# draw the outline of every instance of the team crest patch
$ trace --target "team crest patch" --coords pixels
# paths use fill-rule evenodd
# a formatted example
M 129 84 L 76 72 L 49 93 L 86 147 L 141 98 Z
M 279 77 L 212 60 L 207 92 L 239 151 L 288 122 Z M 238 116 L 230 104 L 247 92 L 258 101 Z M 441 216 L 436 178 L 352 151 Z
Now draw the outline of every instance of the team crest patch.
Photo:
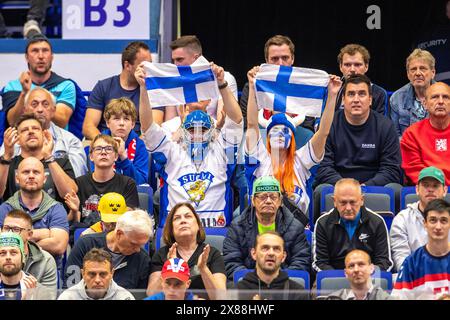
M 205 195 L 210 186 L 213 181 L 214 177 L 210 172 L 202 172 L 198 173 L 192 173 L 181 176 L 178 180 L 186 192 L 190 201 L 194 203 L 198 207 L 199 203 L 205 199 Z
M 436 151 L 447 151 L 447 139 L 436 139 L 435 141 L 435 145 Z

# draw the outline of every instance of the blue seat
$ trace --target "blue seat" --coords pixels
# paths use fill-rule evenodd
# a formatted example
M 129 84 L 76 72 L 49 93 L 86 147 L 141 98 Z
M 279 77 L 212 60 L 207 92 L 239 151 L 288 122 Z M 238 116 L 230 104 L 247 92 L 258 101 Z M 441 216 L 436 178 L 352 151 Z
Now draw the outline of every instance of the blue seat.
M 77 228 L 74 233 L 74 243 L 76 243 L 76 242 L 80 237 L 82 233 L 83 232 L 88 228 Z
M 365 206 L 378 214 L 383 217 L 386 223 L 389 232 L 394 216 L 395 208 L 395 201 L 394 190 L 390 188 L 386 187 L 376 186 L 363 186 L 362 191 L 364 195 L 364 202 Z M 322 189 L 321 196 L 320 213 L 327 212 L 334 207 L 334 203 L 332 197 L 334 190 L 334 186 L 327 186 Z
M 295 270 L 283 269 L 288 275 L 291 280 L 295 281 L 300 284 L 306 289 L 310 289 L 310 277 L 308 272 L 301 270 Z M 247 273 L 255 271 L 254 270 L 254 269 L 242 269 L 235 271 L 233 275 L 233 281 L 236 285 Z
M 309 229 L 304 229 L 304 232 L 307 240 L 310 246 L 311 246 L 312 242 L 312 231 Z
M 227 233 L 227 228 L 225 227 L 223 228 L 205 228 L 205 235 L 206 233 L 205 243 L 206 243 L 213 247 L 217 249 L 222 253 L 223 251 L 223 243 Z M 155 241 L 155 246 L 156 250 L 159 250 L 159 248 L 165 245 L 163 238 L 163 228 L 158 228 L 156 232 Z
M 139 205 L 140 207 L 148 212 L 150 216 L 153 216 L 153 189 L 148 185 L 138 185 L 137 188 L 139 199 Z
M 334 291 L 346 288 L 350 288 L 349 282 L 345 276 L 344 270 L 339 269 L 337 270 L 323 270 L 318 272 L 316 276 L 317 288 L 317 296 L 322 295 L 327 295 Z M 372 275 L 372 283 L 379 285 L 383 289 L 387 291 L 392 290 L 392 273 L 385 271 L 376 270 Z

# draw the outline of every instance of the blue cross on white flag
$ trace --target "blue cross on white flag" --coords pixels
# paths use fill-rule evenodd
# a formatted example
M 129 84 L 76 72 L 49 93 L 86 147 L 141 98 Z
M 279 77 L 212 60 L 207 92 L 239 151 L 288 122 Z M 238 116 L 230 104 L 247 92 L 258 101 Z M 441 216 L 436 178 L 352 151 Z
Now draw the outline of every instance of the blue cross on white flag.
M 256 76 L 255 86 L 256 98 L 258 107 L 277 111 L 285 113 L 303 114 L 314 117 L 320 117 L 323 104 L 326 99 L 329 76 L 327 72 L 321 70 L 293 67 L 273 65 L 274 64 L 262 64 Z
M 218 88 L 215 76 L 209 64 L 197 64 L 189 66 L 177 66 L 173 64 L 165 63 L 153 63 L 145 62 L 144 67 L 146 74 L 146 85 L 151 106 L 154 107 L 185 104 L 212 99 L 218 99 L 220 94 Z

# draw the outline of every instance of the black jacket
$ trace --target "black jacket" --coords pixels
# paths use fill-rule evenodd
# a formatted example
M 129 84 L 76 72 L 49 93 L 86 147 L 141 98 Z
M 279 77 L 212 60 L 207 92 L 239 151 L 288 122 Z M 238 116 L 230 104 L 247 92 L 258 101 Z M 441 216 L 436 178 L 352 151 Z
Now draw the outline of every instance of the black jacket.
M 228 229 L 227 235 L 224 241 L 223 253 L 227 275 L 228 279 L 232 280 L 234 271 L 241 269 L 255 269 L 255 263 L 250 254 L 250 250 L 254 247 L 256 238 L 258 234 L 258 228 L 256 216 L 253 207 L 247 207 L 239 217 L 232 222 Z M 309 272 L 311 262 L 310 247 L 306 239 L 302 223 L 295 219 L 292 213 L 283 206 L 279 210 L 275 222 L 277 231 L 285 241 L 285 249 L 287 256 L 282 266 L 283 269 L 290 269 L 303 270 Z
M 289 279 L 287 273 L 283 271 L 280 271 L 278 277 L 273 280 L 270 284 L 267 284 L 258 278 L 256 271 L 254 271 L 246 274 L 243 279 L 238 282 L 237 287 L 239 290 L 239 300 L 252 300 L 253 296 L 257 294 L 259 295 L 261 299 L 276 300 L 306 300 L 310 298 L 307 292 L 302 292 L 306 289 L 301 284 Z M 267 292 L 272 289 L 275 292 Z
M 354 234 L 351 240 L 345 228 L 340 222 L 340 215 L 336 208 L 323 215 L 317 220 L 313 236 L 313 262 L 312 267 L 317 272 L 322 270 L 337 269 L 345 269 L 344 259 L 347 253 L 353 249 L 358 249 L 366 251 L 370 256 L 373 264 L 380 267 L 381 270 L 390 271 L 393 266 L 393 261 L 391 255 L 389 234 L 383 218 L 372 211 L 362 206 L 360 210 L 361 211 L 360 220 Z

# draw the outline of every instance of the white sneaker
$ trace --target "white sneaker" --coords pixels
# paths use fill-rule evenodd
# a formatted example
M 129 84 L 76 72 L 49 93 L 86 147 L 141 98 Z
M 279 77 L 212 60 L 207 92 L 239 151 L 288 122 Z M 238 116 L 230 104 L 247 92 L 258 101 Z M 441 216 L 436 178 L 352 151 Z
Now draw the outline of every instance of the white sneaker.
M 35 20 L 30 20 L 26 22 L 24 26 L 23 31 L 24 38 L 26 38 L 28 39 L 32 37 L 36 34 L 41 34 L 41 31 L 38 22 Z

